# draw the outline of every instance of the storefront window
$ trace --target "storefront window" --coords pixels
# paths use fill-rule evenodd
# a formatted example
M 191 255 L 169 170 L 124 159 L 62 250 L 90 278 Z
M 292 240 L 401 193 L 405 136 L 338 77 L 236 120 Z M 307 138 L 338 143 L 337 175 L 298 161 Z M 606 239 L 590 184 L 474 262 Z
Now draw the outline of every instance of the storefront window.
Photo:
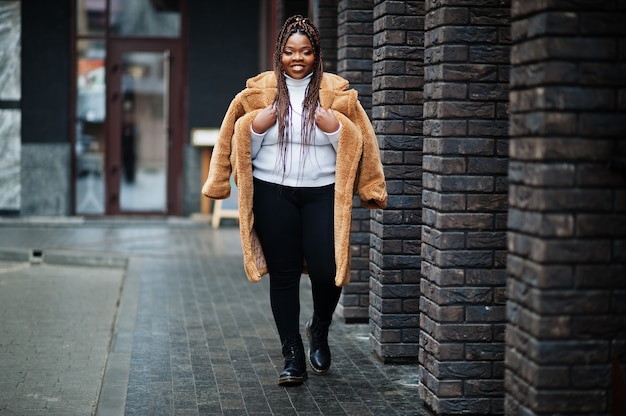
M 77 44 L 77 66 L 76 70 L 77 78 L 76 131 L 75 149 L 76 163 L 76 213 L 81 214 L 104 214 L 104 176 L 103 172 L 105 143 L 104 128 L 106 104 L 105 71 L 105 53 L 104 42 L 100 40 L 79 40 Z
M 168 208 L 169 154 L 171 123 L 169 109 L 170 101 L 170 63 L 177 50 L 176 40 L 181 36 L 181 23 L 180 0 L 75 0 L 75 114 L 74 160 L 75 164 L 75 213 L 81 215 L 100 215 L 123 212 L 166 212 Z M 107 102 L 107 91 L 111 94 Z
M 80 36 L 104 36 L 106 28 L 106 0 L 76 0 L 77 34 Z
M 180 0 L 111 0 L 110 8 L 109 21 L 110 30 L 113 36 L 137 37 L 176 37 L 180 36 L 181 19 L 180 14 Z
M 122 55 L 122 92 L 120 148 L 123 174 L 120 180 L 120 210 L 127 212 L 137 211 L 152 212 L 164 212 L 167 208 L 167 168 L 168 142 L 167 129 L 169 117 L 169 54 L 156 52 L 127 52 Z

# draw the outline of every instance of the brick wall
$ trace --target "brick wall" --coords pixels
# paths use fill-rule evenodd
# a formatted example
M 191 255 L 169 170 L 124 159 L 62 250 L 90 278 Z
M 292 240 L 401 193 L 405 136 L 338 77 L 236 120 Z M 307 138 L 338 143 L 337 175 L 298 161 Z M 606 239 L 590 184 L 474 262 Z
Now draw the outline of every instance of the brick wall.
M 359 92 L 359 99 L 368 113 L 371 109 L 372 39 L 372 4 L 373 0 L 339 0 L 337 10 L 337 73 L 350 81 L 350 86 Z M 370 211 L 361 207 L 359 200 L 355 197 L 351 235 L 351 252 L 352 256 L 351 283 L 343 289 L 343 293 L 336 312 L 347 322 L 368 322 L 369 283 Z
M 339 74 L 349 80 L 352 87 L 358 91 L 360 101 L 368 112 L 371 108 L 372 82 L 372 62 L 373 0 L 338 0 L 338 37 L 337 41 L 338 57 L 337 70 Z
M 503 398 L 506 258 L 508 89 L 510 39 L 509 20 L 509 2 L 505 0 L 455 0 L 443 1 L 427 0 L 426 8 L 424 111 L 422 269 L 420 309 L 421 325 L 419 358 L 420 366 L 420 396 L 437 414 L 498 414 L 503 412 Z
M 324 71 L 333 73 L 337 73 L 337 4 L 338 0 L 318 0 L 314 2 L 315 9 L 312 12 L 312 18 L 320 32 L 322 53 L 323 57 Z
M 626 174 L 624 167 L 626 148 L 626 2 L 586 2 L 512 0 L 513 40 L 510 102 L 511 106 L 510 189 L 508 280 L 506 372 L 506 413 L 512 415 L 583 414 L 603 415 L 626 414 L 626 404 L 614 404 L 611 414 L 611 400 L 626 397 L 625 389 L 612 391 L 611 363 L 614 358 L 626 364 Z
M 389 199 L 387 210 L 372 212 L 372 236 L 370 294 L 370 341 L 374 351 L 383 361 L 417 361 L 419 333 L 419 291 L 420 273 L 422 158 L 423 49 L 424 1 L 384 1 L 376 0 L 374 8 L 374 55 L 372 88 L 373 92 L 372 120 L 379 142 L 386 177 Z

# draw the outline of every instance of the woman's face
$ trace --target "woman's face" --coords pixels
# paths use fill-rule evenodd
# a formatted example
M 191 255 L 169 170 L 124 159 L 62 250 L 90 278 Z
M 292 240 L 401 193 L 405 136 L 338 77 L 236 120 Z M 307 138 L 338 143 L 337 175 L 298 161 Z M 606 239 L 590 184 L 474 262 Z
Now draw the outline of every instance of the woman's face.
M 287 75 L 295 79 L 302 79 L 312 72 L 315 59 L 314 50 L 310 41 L 306 35 L 299 33 L 294 33 L 288 38 L 282 53 L 281 61 L 283 70 Z

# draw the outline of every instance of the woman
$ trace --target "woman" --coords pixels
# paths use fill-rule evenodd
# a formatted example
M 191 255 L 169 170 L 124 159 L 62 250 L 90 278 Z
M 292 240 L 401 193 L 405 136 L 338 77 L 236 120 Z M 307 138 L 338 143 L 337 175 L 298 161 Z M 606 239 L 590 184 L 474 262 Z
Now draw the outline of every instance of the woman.
M 339 76 L 323 72 L 319 32 L 309 19 L 294 15 L 285 22 L 278 37 L 273 63 L 274 71 L 264 72 L 247 81 L 246 88 L 233 99 L 223 121 L 211 161 L 208 178 L 203 187 L 203 194 L 214 199 L 228 198 L 230 191 L 229 175 L 234 174 L 239 194 L 240 228 L 245 270 L 250 281 L 257 282 L 268 272 L 270 277 L 270 303 L 281 342 L 285 366 L 279 377 L 279 386 L 300 385 L 307 377 L 306 361 L 299 323 L 299 286 L 302 273 L 308 274 L 311 280 L 314 313 L 305 328 L 309 343 L 308 362 L 313 371 L 321 374 L 327 372 L 332 361 L 328 341 L 328 330 L 343 287 L 350 281 L 350 229 L 352 214 L 352 197 L 356 192 L 366 208 L 384 208 L 388 199 L 375 135 L 368 117 L 359 102 L 356 91 L 348 88 L 348 82 Z

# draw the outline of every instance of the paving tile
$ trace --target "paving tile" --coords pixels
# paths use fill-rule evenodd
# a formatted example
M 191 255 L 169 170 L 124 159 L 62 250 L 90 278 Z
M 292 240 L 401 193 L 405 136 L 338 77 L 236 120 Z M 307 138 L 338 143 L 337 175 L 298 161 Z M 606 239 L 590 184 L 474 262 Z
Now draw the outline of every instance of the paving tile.
M 91 414 L 96 402 L 107 355 L 107 347 L 111 339 L 116 307 L 123 278 L 123 269 L 72 267 L 27 264 L 20 268 L 4 269 L 0 276 L 0 372 L 0 408 L 3 415 L 57 414 L 72 415 L 82 415 Z
M 331 371 L 323 376 L 311 373 L 303 386 L 285 389 L 276 384 L 283 364 L 279 343 L 270 308 L 267 277 L 257 284 L 248 283 L 243 272 L 237 227 L 223 227 L 217 230 L 194 222 L 87 221 L 82 224 L 48 227 L 39 225 L 15 226 L 3 223 L 0 235 L 0 251 L 27 253 L 36 248 L 58 261 L 106 262 L 106 258 L 125 259 L 127 266 L 122 291 L 104 295 L 95 275 L 90 279 L 91 287 L 82 289 L 98 294 L 100 303 L 78 297 L 78 306 L 68 305 L 67 293 L 53 293 L 48 299 L 60 311 L 58 317 L 42 316 L 39 324 L 24 332 L 18 307 L 0 305 L 0 318 L 14 323 L 12 328 L 21 328 L 10 342 L 0 341 L 0 354 L 20 354 L 31 339 L 39 339 L 25 354 L 25 361 L 40 369 L 37 374 L 26 371 L 23 366 L 0 358 L 0 383 L 0 415 L 10 415 L 7 402 L 15 409 L 28 409 L 27 415 L 68 416 L 76 413 L 86 401 L 64 398 L 64 394 L 76 396 L 91 380 L 103 381 L 96 416 L 206 415 L 375 415 L 429 415 L 410 381 L 417 379 L 417 367 L 413 365 L 384 365 L 372 355 L 367 335 L 369 326 L 361 324 L 344 324 L 338 320 L 331 326 L 330 337 L 333 359 Z M 22 275 L 33 267 L 28 263 L 2 260 L 0 264 L 0 285 L 12 272 Z M 301 281 L 302 327 L 312 313 L 309 279 L 305 275 Z M 75 311 L 94 307 L 91 313 L 108 318 L 108 322 L 81 319 Z M 104 379 L 101 367 L 89 364 L 105 358 L 108 351 L 108 360 Z M 119 299 L 118 311 L 99 306 L 102 302 L 115 305 Z M 69 342 L 56 337 L 61 327 Z M 60 374 L 53 382 L 45 374 Z M 42 351 L 55 351 L 43 357 Z M 115 326 L 109 321 L 116 316 Z M 89 325 L 88 332 L 81 325 Z

